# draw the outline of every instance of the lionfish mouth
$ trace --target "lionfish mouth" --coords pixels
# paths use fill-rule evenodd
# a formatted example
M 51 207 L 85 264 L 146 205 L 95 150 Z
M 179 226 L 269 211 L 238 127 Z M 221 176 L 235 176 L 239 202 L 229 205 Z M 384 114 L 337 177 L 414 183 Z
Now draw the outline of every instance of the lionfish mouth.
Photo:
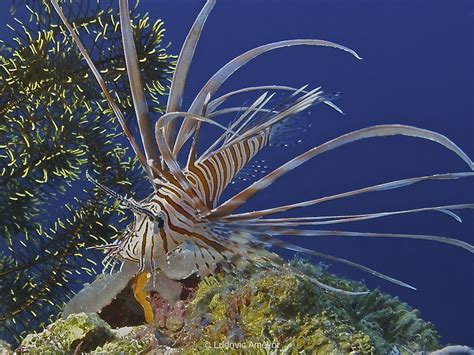
M 474 164 L 467 154 L 448 138 L 436 132 L 407 125 L 389 124 L 368 127 L 342 135 L 310 149 L 275 169 L 221 204 L 220 198 L 224 190 L 246 165 L 265 147 L 273 143 L 300 118 L 301 113 L 318 104 L 325 104 L 342 113 L 332 100 L 339 96 L 324 93 L 321 88 L 309 89 L 275 85 L 246 87 L 218 96 L 217 91 L 231 75 L 251 60 L 267 52 L 286 47 L 301 46 L 336 48 L 361 60 L 357 53 L 346 47 L 329 41 L 314 39 L 287 40 L 268 44 L 252 49 L 231 60 L 212 76 L 199 92 L 187 110 L 181 107 L 187 76 L 201 32 L 216 0 L 208 0 L 197 17 L 185 41 L 179 56 L 171 85 L 165 114 L 156 121 L 154 131 L 149 115 L 137 58 L 127 0 L 120 0 L 120 20 L 126 64 L 143 150 L 132 135 L 117 104 L 113 99 L 101 75 L 56 0 L 52 0 L 53 5 L 88 63 L 155 191 L 150 197 L 165 205 L 167 216 L 166 221 L 130 198 L 123 197 L 86 175 L 96 186 L 136 213 L 161 221 L 162 231 L 153 241 L 136 223 L 129 226 L 129 232 L 141 241 L 142 255 L 152 255 L 153 243 L 159 243 L 161 248 L 166 249 L 174 243 L 174 248 L 157 256 L 156 265 L 166 265 L 171 259 L 174 268 L 179 269 L 182 261 L 190 262 L 199 274 L 204 275 L 216 271 L 215 264 L 225 261 L 236 266 L 241 259 L 251 259 L 251 255 L 266 247 L 279 247 L 345 264 L 404 287 L 415 289 L 404 282 L 348 260 L 321 253 L 279 240 L 279 236 L 331 237 L 407 238 L 432 241 L 458 246 L 474 254 L 474 247 L 463 241 L 442 236 L 411 234 L 371 233 L 334 230 L 318 230 L 316 226 L 345 223 L 421 212 L 440 212 L 461 221 L 455 210 L 474 209 L 474 204 L 457 204 L 364 214 L 329 216 L 310 216 L 287 218 L 265 218 L 275 214 L 316 205 L 325 202 L 373 192 L 400 188 L 428 181 L 458 180 L 473 176 Z M 237 209 L 283 176 L 319 155 L 350 143 L 371 137 L 407 136 L 434 142 L 451 151 L 467 165 L 467 171 L 420 176 L 382 183 L 351 191 L 246 213 L 234 213 Z M 222 134 L 198 156 L 197 142 L 207 124 L 222 129 Z M 245 107 L 220 108 L 230 97 L 262 91 L 266 91 Z M 132 238 L 125 238 L 111 247 L 114 255 L 126 247 Z M 237 111 L 237 117 L 227 126 L 216 118 Z M 193 214 L 207 222 L 211 227 L 198 230 L 193 220 Z M 334 292 L 358 294 L 336 289 L 313 280 L 319 286 Z M 283 100 L 275 103 L 276 92 L 284 92 L 288 94 Z M 179 163 L 178 156 L 187 156 L 186 164 Z M 174 251 L 185 259 L 170 257 Z M 183 255 L 175 251 L 186 250 Z

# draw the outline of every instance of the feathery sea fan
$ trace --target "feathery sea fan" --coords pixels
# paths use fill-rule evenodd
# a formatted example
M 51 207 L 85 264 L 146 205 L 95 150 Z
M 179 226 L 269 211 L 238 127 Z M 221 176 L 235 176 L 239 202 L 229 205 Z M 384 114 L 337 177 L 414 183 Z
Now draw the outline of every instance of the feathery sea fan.
M 117 206 L 110 206 L 108 196 L 99 191 L 82 191 L 79 184 L 81 171 L 88 169 L 100 175 L 105 183 L 117 186 L 121 192 L 130 191 L 130 186 L 140 188 L 143 177 L 121 143 L 120 132 L 111 118 L 109 109 L 80 54 L 71 44 L 63 27 L 57 25 L 57 17 L 45 3 L 34 0 L 16 4 L 19 18 L 27 17 L 20 10 L 29 10 L 30 21 L 10 26 L 15 36 L 12 41 L 3 40 L 0 55 L 0 185 L 1 250 L 0 259 L 0 296 L 4 300 L 0 306 L 0 336 L 11 342 L 17 341 L 25 330 L 32 331 L 54 318 L 64 303 L 78 286 L 95 274 L 103 256 L 98 252 L 87 248 L 114 240 L 123 224 L 128 222 L 128 215 L 117 215 Z M 67 0 L 62 2 L 75 26 L 88 43 L 94 43 L 92 58 L 113 91 L 120 92 L 120 108 L 129 115 L 132 106 L 125 69 L 125 58 L 120 48 L 119 15 L 107 2 Z M 158 113 L 164 108 L 159 102 L 160 96 L 166 93 L 173 70 L 175 58 L 167 54 L 163 42 L 164 31 L 162 20 L 151 23 L 147 15 L 140 15 L 133 9 L 133 32 L 151 110 Z M 27 4 L 27 9 L 19 8 Z

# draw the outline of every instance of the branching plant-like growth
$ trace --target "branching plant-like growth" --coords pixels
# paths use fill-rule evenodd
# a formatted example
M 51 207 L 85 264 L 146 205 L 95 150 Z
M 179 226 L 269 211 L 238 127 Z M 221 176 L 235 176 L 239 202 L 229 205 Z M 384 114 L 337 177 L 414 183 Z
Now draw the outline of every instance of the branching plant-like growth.
M 52 9 L 49 1 L 30 1 L 12 3 L 20 16 L 27 9 L 31 18 L 25 23 L 12 21 L 13 39 L 3 39 L 0 54 L 0 198 L 0 251 L 0 296 L 3 300 L 0 306 L 0 337 L 15 343 L 26 328 L 30 331 L 36 329 L 56 315 L 60 307 L 87 277 L 95 273 L 94 268 L 101 261 L 98 252 L 87 248 L 110 242 L 116 238 L 128 217 L 119 211 L 102 191 L 81 191 L 78 182 L 87 170 L 93 171 L 104 184 L 117 186 L 121 193 L 133 194 L 141 187 L 142 174 L 123 145 L 122 133 L 80 53 L 73 47 L 65 29 Z M 121 39 L 118 10 L 106 2 L 66 0 L 62 3 L 73 25 L 92 47 L 91 58 L 100 71 L 128 122 L 133 105 L 125 67 L 125 59 L 120 45 Z M 167 53 L 162 21 L 151 23 L 148 15 L 140 15 L 134 8 L 132 33 L 151 113 L 162 112 L 162 95 L 166 94 L 174 67 L 175 58 Z

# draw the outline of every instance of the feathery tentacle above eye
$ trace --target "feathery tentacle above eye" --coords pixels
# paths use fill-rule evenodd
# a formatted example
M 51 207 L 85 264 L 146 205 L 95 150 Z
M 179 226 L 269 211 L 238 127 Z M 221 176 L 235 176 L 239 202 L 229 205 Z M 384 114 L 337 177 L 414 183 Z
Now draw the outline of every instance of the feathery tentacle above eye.
M 342 50 L 351 54 L 356 58 L 361 59 L 356 52 L 346 47 L 328 41 L 313 39 L 296 39 L 277 42 L 264 45 L 250 50 L 235 58 L 225 65 L 205 84 L 196 97 L 188 111 L 192 113 L 197 113 L 201 115 L 207 94 L 212 96 L 231 75 L 240 68 L 256 57 L 267 52 L 275 49 L 301 45 L 316 46 L 323 46 L 335 48 Z M 184 120 L 178 133 L 173 151 L 174 156 L 177 156 L 182 147 L 191 136 L 195 128 L 195 121 Z
M 358 130 L 338 137 L 311 149 L 284 164 L 233 197 L 212 211 L 207 217 L 212 219 L 229 215 L 258 192 L 269 186 L 282 176 L 316 156 L 323 153 L 349 143 L 364 139 L 376 137 L 400 135 L 420 138 L 433 141 L 443 146 L 452 151 L 462 159 L 468 166 L 470 170 L 474 170 L 474 164 L 468 156 L 456 145 L 446 137 L 438 133 L 431 131 L 410 126 L 400 125 L 379 125 Z
M 91 182 L 98 188 L 103 191 L 110 196 L 114 198 L 119 201 L 121 206 L 132 210 L 137 213 L 139 213 L 148 216 L 151 220 L 155 221 L 160 221 L 162 224 L 162 218 L 143 206 L 136 202 L 133 198 L 129 198 L 126 196 L 122 196 L 116 192 L 100 183 L 98 181 L 91 177 L 88 171 L 86 171 L 86 178 Z
M 100 87 L 119 122 L 125 135 L 130 143 L 137 157 L 148 176 L 151 180 L 151 174 L 146 162 L 146 158 L 126 123 L 124 116 L 120 109 L 112 97 L 108 89 L 106 84 L 101 75 L 75 31 L 65 16 L 57 0 L 51 0 L 52 5 L 69 32 L 74 42 L 83 56 L 87 63 Z

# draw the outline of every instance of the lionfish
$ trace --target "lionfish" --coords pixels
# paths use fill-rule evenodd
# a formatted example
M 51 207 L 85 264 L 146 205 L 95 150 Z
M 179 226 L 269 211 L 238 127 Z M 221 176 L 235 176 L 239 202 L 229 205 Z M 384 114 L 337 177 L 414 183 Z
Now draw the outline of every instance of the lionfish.
M 276 85 L 247 87 L 216 96 L 221 85 L 236 71 L 257 56 L 276 49 L 294 46 L 320 46 L 339 49 L 361 60 L 355 51 L 338 44 L 319 39 L 294 39 L 267 44 L 250 50 L 234 58 L 214 74 L 201 89 L 188 109 L 182 110 L 183 95 L 190 65 L 205 22 L 217 0 L 207 0 L 187 35 L 178 58 L 170 89 L 165 113 L 157 119 L 153 129 L 138 65 L 127 0 L 119 0 L 121 31 L 126 64 L 143 151 L 133 136 L 99 72 L 56 0 L 51 1 L 87 62 L 118 120 L 154 190 L 152 194 L 140 201 L 120 196 L 111 189 L 88 177 L 97 186 L 118 200 L 122 206 L 134 212 L 134 220 L 117 241 L 104 247 L 108 252 L 107 260 L 119 260 L 129 267 L 133 264 L 133 275 L 143 283 L 143 276 L 160 271 L 172 279 L 182 279 L 192 274 L 204 277 L 220 270 L 232 270 L 247 262 L 259 264 L 262 259 L 254 257 L 260 255 L 274 267 L 281 267 L 277 260 L 272 259 L 263 251 L 269 247 L 278 247 L 315 256 L 351 266 L 396 284 L 415 289 L 406 283 L 354 262 L 291 244 L 278 238 L 283 236 L 332 237 L 371 237 L 420 239 L 455 245 L 474 253 L 474 246 L 460 240 L 432 235 L 373 233 L 336 230 L 315 229 L 319 226 L 382 218 L 387 216 L 432 211 L 442 212 L 458 219 L 455 210 L 474 208 L 474 204 L 463 204 L 354 215 L 266 218 L 272 215 L 329 201 L 372 192 L 398 188 L 431 180 L 451 180 L 474 176 L 474 163 L 454 142 L 439 133 L 411 126 L 394 124 L 376 125 L 348 133 L 316 146 L 297 156 L 265 175 L 224 202 L 219 201 L 224 191 L 243 168 L 265 147 L 274 141 L 287 123 L 300 118 L 299 114 L 318 104 L 324 104 L 341 111 L 332 101 L 335 96 L 324 93 L 320 88 L 309 89 L 305 86 L 298 88 Z M 349 143 L 369 138 L 396 135 L 410 136 L 435 142 L 450 150 L 467 164 L 468 171 L 413 177 L 379 184 L 351 191 L 271 208 L 243 213 L 234 213 L 237 209 L 281 177 L 319 155 Z M 216 126 L 222 133 L 200 155 L 197 149 L 199 136 L 207 125 Z M 246 107 L 221 108 L 227 100 L 239 94 L 266 91 Z M 312 278 L 318 286 L 330 291 L 353 295 L 361 293 L 337 289 Z M 237 112 L 237 116 L 229 125 L 219 124 L 219 117 L 230 112 Z M 273 105 L 271 92 L 285 92 L 286 96 Z M 179 156 L 187 156 L 186 162 L 180 163 Z

